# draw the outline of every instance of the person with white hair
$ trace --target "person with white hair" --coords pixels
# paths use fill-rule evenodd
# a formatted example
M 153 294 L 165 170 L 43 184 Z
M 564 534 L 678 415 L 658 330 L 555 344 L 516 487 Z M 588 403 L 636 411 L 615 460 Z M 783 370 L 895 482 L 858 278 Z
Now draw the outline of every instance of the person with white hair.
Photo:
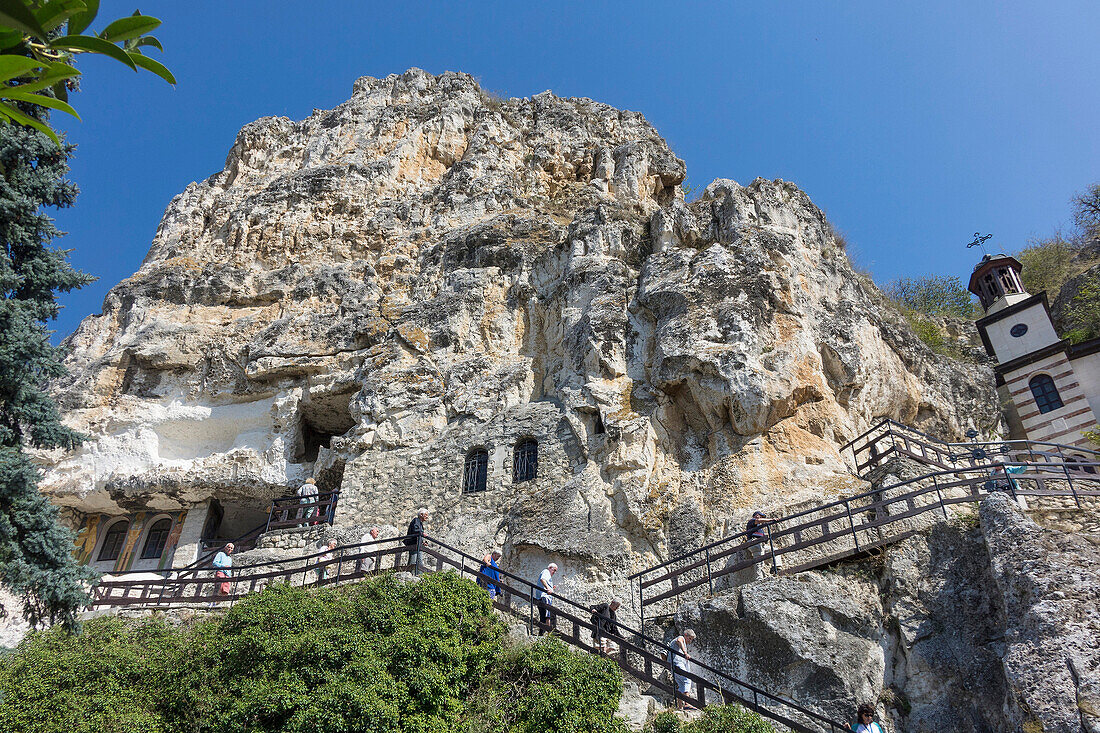
M 373 557 L 364 557 L 357 561 L 356 566 L 356 570 L 361 573 L 369 573 L 378 568 L 378 562 L 377 555 Z M 364 545 L 374 542 L 379 538 L 380 528 L 376 526 L 372 526 L 369 530 L 360 537 L 359 544 Z M 357 551 L 359 553 L 370 551 L 369 548 L 360 547 Z
M 424 528 L 429 518 L 429 510 L 422 506 L 410 523 L 403 543 L 408 548 L 410 570 L 415 574 L 419 574 L 421 555 L 422 540 L 424 533 Z
M 672 666 L 673 677 L 677 688 L 676 709 L 685 709 L 695 710 L 694 706 L 690 705 L 684 698 L 690 696 L 692 684 L 687 675 L 691 673 L 690 654 L 688 650 L 689 645 L 695 640 L 696 635 L 693 629 L 686 629 L 681 635 L 676 637 L 669 645 L 669 661 Z
M 331 575 L 330 570 L 331 562 L 334 558 L 335 551 L 338 544 L 337 539 L 330 539 L 325 546 L 325 552 L 319 556 L 317 573 L 318 577 L 318 583 L 322 583 L 328 579 Z
M 534 589 L 534 595 L 539 612 L 540 619 L 539 626 L 539 636 L 552 632 L 556 624 L 556 617 L 553 611 L 554 573 L 555 575 L 559 567 L 552 561 L 541 573 Z
M 215 577 L 221 581 L 216 584 L 215 591 L 216 596 L 230 596 L 232 583 L 230 579 L 233 562 L 231 555 L 234 551 L 235 547 L 233 543 L 227 543 L 222 550 L 218 552 L 212 562 L 212 564 L 215 569 Z

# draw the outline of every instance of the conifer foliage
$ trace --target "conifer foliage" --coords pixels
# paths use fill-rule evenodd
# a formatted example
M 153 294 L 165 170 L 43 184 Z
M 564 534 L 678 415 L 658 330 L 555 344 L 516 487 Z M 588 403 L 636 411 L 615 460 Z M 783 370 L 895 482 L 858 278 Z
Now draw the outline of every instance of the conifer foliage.
M 71 624 L 85 596 L 84 583 L 94 575 L 73 559 L 73 534 L 58 523 L 58 510 L 37 489 L 38 471 L 27 456 L 26 448 L 72 448 L 80 437 L 61 423 L 56 406 L 47 391 L 48 382 L 64 373 L 59 350 L 50 344 L 47 323 L 58 315 L 57 294 L 79 288 L 94 279 L 70 266 L 66 252 L 50 245 L 60 233 L 42 207 L 64 208 L 73 205 L 78 188 L 65 178 L 73 145 L 57 146 L 47 135 L 30 127 L 4 125 L 0 127 L 0 583 L 23 598 L 23 615 L 33 624 L 49 621 Z M 26 113 L 44 121 L 44 110 L 26 105 Z

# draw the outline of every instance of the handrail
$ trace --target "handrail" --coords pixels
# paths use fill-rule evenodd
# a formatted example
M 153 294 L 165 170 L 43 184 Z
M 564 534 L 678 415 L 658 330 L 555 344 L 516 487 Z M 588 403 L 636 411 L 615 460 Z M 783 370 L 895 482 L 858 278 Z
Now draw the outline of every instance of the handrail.
M 955 464 L 962 458 L 971 458 L 971 465 L 987 456 L 990 449 L 994 454 L 1025 453 L 1032 455 L 1056 455 L 1064 461 L 1067 453 L 1087 454 L 1100 461 L 1100 449 L 1027 439 L 991 441 L 947 442 L 929 435 L 919 430 L 890 419 L 885 419 L 841 447 L 841 453 L 851 450 L 855 470 L 858 476 L 862 468 L 880 463 L 891 452 L 900 452 L 894 438 L 910 441 L 922 448 L 922 454 L 915 454 L 908 451 L 903 453 L 930 463 L 936 463 L 928 459 L 927 448 L 938 452 Z M 869 450 L 873 453 L 872 459 L 866 463 L 860 464 L 859 454 Z M 891 440 L 883 453 L 876 453 L 876 448 L 887 439 Z M 975 451 L 982 451 L 983 457 L 975 457 Z
M 1003 461 L 994 465 L 941 470 L 781 517 L 763 527 L 767 534 L 764 538 L 746 537 L 747 532 L 741 531 L 633 574 L 628 579 L 632 582 L 636 580 L 643 618 L 645 606 L 674 597 L 705 584 L 711 589 L 715 579 L 769 561 L 777 568 L 776 557 L 850 537 L 855 548 L 807 562 L 785 572 L 817 567 L 902 539 L 912 533 L 860 543 L 859 533 L 877 529 L 930 512 L 942 510 L 946 518 L 946 507 L 957 503 L 979 501 L 990 483 L 1006 487 L 1013 496 L 1072 497 L 1079 508 L 1081 496 L 1100 497 L 1100 489 L 1078 489 L 1073 483 L 1068 464 L 1033 464 L 1015 461 Z M 711 563 L 744 551 L 751 557 L 712 572 Z M 663 581 L 672 581 L 672 590 L 646 598 L 645 589 Z M 680 583 L 677 579 L 688 571 L 706 569 L 706 578 Z M 906 506 L 902 512 L 879 519 L 878 512 L 903 501 Z M 853 515 L 873 511 L 877 514 L 874 521 L 856 524 Z M 1068 480 L 1068 489 L 1045 489 L 1049 480 Z M 968 494 L 960 498 L 945 497 L 943 491 L 968 488 Z M 1072 463 L 1074 471 L 1100 468 L 1098 463 Z M 794 546 L 776 546 L 776 539 L 794 535 Z M 1100 481 L 1100 475 L 1078 475 L 1077 480 L 1095 484 Z M 915 499 L 935 493 L 936 501 L 918 506 Z M 803 540 L 801 534 L 810 529 L 820 529 L 821 536 Z M 1035 481 L 1041 488 L 1020 487 L 1019 481 Z M 830 531 L 829 524 L 847 525 L 844 529 Z M 1009 467 L 1024 467 L 1023 473 L 1009 473 Z M 901 493 L 897 491 L 919 483 L 915 489 Z M 748 553 L 752 547 L 761 547 L 760 553 Z M 1062 472 L 1049 472 L 1060 467 Z
M 999 462 L 986 466 L 979 466 L 944 470 L 927 474 L 891 485 L 871 490 L 806 509 L 796 513 L 776 518 L 775 523 L 786 521 L 822 511 L 822 510 L 844 505 L 856 500 L 874 496 L 893 489 L 935 476 L 965 472 L 994 469 L 1003 466 L 1032 466 L 1033 464 L 1014 462 Z M 732 539 L 745 533 L 743 529 L 737 533 L 715 541 L 667 560 L 655 567 L 674 563 L 726 543 Z M 1100 466 L 1099 463 L 1073 463 L 1074 467 L 1082 469 Z M 628 576 L 628 580 L 632 580 L 651 571 L 654 568 L 648 568 Z M 1095 479 L 1082 478 L 1082 480 L 1100 480 L 1100 476 Z M 1065 494 L 1058 493 L 1053 495 L 1061 496 Z M 1016 475 L 1027 478 L 1025 474 Z M 989 480 L 987 475 L 983 480 Z
M 760 698 L 788 707 L 794 711 L 836 731 L 848 730 L 845 725 L 814 712 L 792 701 L 779 697 L 692 658 L 692 665 L 708 672 L 732 685 L 726 687 L 693 673 L 675 672 L 696 681 L 696 699 L 701 705 L 705 705 L 705 691 L 707 687 L 719 693 L 725 702 L 727 697 L 733 697 L 744 705 L 797 730 L 814 730 L 761 706 Z M 617 640 L 623 641 L 630 637 L 628 644 L 635 652 L 646 652 L 661 659 L 667 657 L 668 645 L 617 620 Z M 533 583 L 503 569 L 496 568 L 499 579 L 489 578 L 478 572 L 471 570 L 472 574 L 496 586 L 506 588 L 530 603 L 534 603 L 534 593 L 539 587 Z M 591 608 L 554 592 L 553 596 L 555 608 L 559 601 L 566 606 L 580 612 L 580 616 L 564 614 L 574 625 L 574 632 L 578 626 L 593 632 L 595 627 L 583 617 L 592 613 Z M 423 539 L 424 553 L 437 558 L 441 563 L 447 560 L 431 550 L 431 545 L 437 546 L 469 561 L 471 569 L 480 563 L 479 559 L 441 541 L 425 535 Z M 518 593 L 500 578 L 508 579 L 527 591 Z M 753 700 L 737 694 L 736 687 L 744 688 L 752 694 Z M 638 646 L 638 642 L 656 647 L 660 654 Z M 632 674 L 638 673 L 620 659 L 620 666 Z M 465 561 L 460 566 L 452 562 L 451 565 L 465 573 Z M 572 643 L 576 638 L 575 632 L 573 640 L 566 636 L 560 637 Z M 650 674 L 645 681 L 657 681 Z
M 505 592 L 505 601 L 494 601 L 494 607 L 518 616 L 522 613 L 509 604 L 512 596 L 525 600 L 534 608 L 534 583 L 499 568 L 499 578 L 490 578 L 479 572 L 481 560 L 446 543 L 424 535 L 413 545 L 404 544 L 416 534 L 342 546 L 294 558 L 254 563 L 232 568 L 233 578 L 168 579 L 101 582 L 95 589 L 92 606 L 147 605 L 159 608 L 219 599 L 233 602 L 256 589 L 257 583 L 277 579 L 292 579 L 296 573 L 303 573 L 302 585 L 328 585 L 361 578 L 368 573 L 359 570 L 359 561 L 370 558 L 375 560 L 373 572 L 380 570 L 381 558 L 389 554 L 395 555 L 395 568 L 401 555 L 416 551 L 437 560 L 436 572 L 448 565 L 497 586 Z M 696 682 L 696 702 L 705 706 L 708 690 L 717 693 L 723 702 L 735 701 L 794 730 L 815 733 L 821 728 L 838 733 L 846 729 L 843 724 L 693 659 L 693 666 L 714 676 L 713 681 L 693 671 L 676 670 L 676 674 Z M 640 679 L 681 698 L 686 697 L 659 679 L 660 669 L 671 668 L 665 644 L 637 630 L 617 622 L 618 632 L 613 635 L 621 648 L 617 661 L 624 670 Z M 586 619 L 592 609 L 554 593 L 554 604 L 559 616 L 574 624 L 574 635 L 558 635 L 567 643 L 590 652 L 596 650 L 579 637 L 579 627 L 594 632 L 594 626 Z M 216 596 L 205 595 L 203 587 L 223 584 L 250 584 L 247 592 Z M 271 572 L 251 573 L 243 572 L 282 566 L 289 562 L 301 562 L 301 567 L 275 569 Z M 357 562 L 355 573 L 342 574 L 341 565 L 353 561 Z M 641 657 L 642 668 L 634 667 L 627 653 Z M 328 578 L 322 570 L 337 565 L 336 578 Z M 799 721 L 799 716 L 821 727 L 811 727 Z M 196 588 L 194 595 L 185 595 L 187 586 Z M 307 575 L 316 572 L 316 580 L 310 582 Z M 112 591 L 123 591 L 125 596 L 113 596 Z M 128 595 L 135 590 L 142 591 L 138 597 Z M 330 553 L 332 558 L 322 561 L 322 556 Z
M 268 510 L 266 530 L 291 528 L 322 523 L 333 523 L 340 490 L 319 493 L 314 497 L 283 496 L 273 500 Z

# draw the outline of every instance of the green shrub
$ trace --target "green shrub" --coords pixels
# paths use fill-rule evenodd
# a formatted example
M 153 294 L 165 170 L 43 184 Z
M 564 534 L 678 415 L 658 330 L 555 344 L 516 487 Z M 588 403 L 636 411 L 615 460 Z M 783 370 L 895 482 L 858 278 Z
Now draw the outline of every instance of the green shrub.
M 1079 250 L 1079 244 L 1066 238 L 1059 232 L 1051 237 L 1039 240 L 1031 240 L 1028 246 L 1015 255 L 1022 265 L 1021 277 L 1025 288 L 1031 295 L 1046 291 L 1050 300 L 1054 299 L 1065 282 L 1077 272 L 1074 258 Z
M 92 620 L 78 636 L 59 629 L 30 635 L 15 652 L 0 659 L 0 730 L 26 733 L 234 733 L 273 731 L 343 732 L 560 731 L 621 731 L 621 724 L 611 719 L 621 693 L 621 676 L 608 660 L 569 652 L 559 641 L 505 650 L 505 624 L 493 614 L 484 591 L 452 574 L 438 574 L 414 584 L 399 584 L 387 577 L 338 588 L 307 590 L 278 584 L 243 600 L 221 617 L 173 627 L 163 621 L 126 622 L 108 618 Z M 498 700 L 493 710 L 478 701 Z
M 647 728 L 647 733 L 775 733 L 775 728 L 758 715 L 739 705 L 715 705 L 705 708 L 700 716 L 684 724 L 676 713 L 669 711 L 658 714 Z
M 573 653 L 562 641 L 548 638 L 533 644 L 522 645 L 507 651 L 497 666 L 493 677 L 473 705 L 479 724 L 473 730 L 506 733 L 541 733 L 548 730 L 587 732 L 625 733 L 628 729 L 615 717 L 622 688 L 621 671 L 615 663 L 602 657 Z
M 915 278 L 900 278 L 889 283 L 883 290 L 886 296 L 905 309 L 927 316 L 945 316 L 959 318 L 974 318 L 978 312 L 977 306 L 970 294 L 957 277 L 928 275 Z
M 1066 310 L 1066 320 L 1070 328 L 1065 335 L 1071 342 L 1077 343 L 1100 336 L 1100 276 L 1094 275 L 1086 278 L 1074 296 Z

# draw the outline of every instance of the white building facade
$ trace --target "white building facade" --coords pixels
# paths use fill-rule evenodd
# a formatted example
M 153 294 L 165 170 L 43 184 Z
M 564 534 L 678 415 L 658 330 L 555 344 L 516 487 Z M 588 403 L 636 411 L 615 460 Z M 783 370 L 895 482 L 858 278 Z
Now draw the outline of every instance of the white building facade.
M 987 352 L 996 359 L 997 386 L 1012 430 L 1011 437 L 1089 447 L 1091 442 L 1082 433 L 1095 427 L 1100 409 L 1100 338 L 1076 344 L 1059 337 L 1052 321 L 1045 292 L 1033 296 L 1024 289 L 1020 274 L 1023 267 L 1016 259 L 1003 254 L 984 256 L 971 275 L 968 289 L 978 297 L 986 315 L 976 323 Z

